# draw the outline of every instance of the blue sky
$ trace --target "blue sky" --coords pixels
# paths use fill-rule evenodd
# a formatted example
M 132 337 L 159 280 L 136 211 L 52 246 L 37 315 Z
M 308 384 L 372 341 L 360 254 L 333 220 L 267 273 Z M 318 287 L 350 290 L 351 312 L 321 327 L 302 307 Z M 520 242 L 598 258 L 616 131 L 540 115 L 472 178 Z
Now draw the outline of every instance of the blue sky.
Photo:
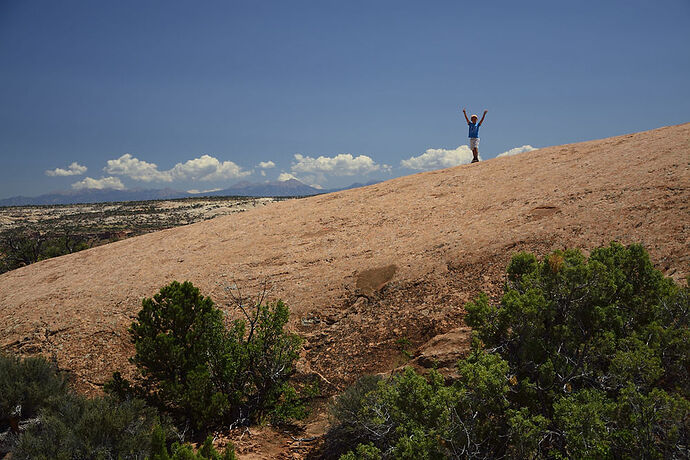
M 243 180 L 260 181 L 294 176 L 323 188 L 392 177 L 468 161 L 467 130 L 459 108 L 466 106 L 471 114 L 490 110 L 481 133 L 480 151 L 484 160 L 525 145 L 540 147 L 600 138 L 690 121 L 690 3 L 686 0 L 634 1 L 471 1 L 202 1 L 40 1 L 0 0 L 0 153 L 4 167 L 0 169 L 0 198 L 19 194 L 34 195 L 60 189 L 99 187 L 136 188 L 215 189 Z

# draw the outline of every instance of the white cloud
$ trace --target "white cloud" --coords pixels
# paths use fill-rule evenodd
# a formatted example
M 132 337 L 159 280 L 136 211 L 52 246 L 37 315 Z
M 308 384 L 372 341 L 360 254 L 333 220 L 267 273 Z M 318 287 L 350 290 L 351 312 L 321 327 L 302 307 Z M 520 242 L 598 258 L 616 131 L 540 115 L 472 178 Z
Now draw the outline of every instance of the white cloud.
M 524 146 L 514 148 L 500 154 L 496 157 L 510 156 L 531 151 L 538 150 L 530 145 L 522 145 Z
M 413 156 L 406 160 L 401 160 L 401 166 L 409 169 L 418 170 L 431 170 L 451 167 L 472 162 L 473 154 L 467 145 L 463 145 L 451 150 L 447 149 L 428 149 L 422 154 L 418 156 Z
M 293 155 L 296 161 L 292 166 L 290 170 L 294 173 L 307 173 L 326 174 L 336 176 L 350 176 L 360 174 L 365 174 L 382 170 L 386 171 L 390 170 L 390 166 L 375 163 L 373 159 L 365 155 L 360 155 L 356 157 L 348 153 L 346 154 L 339 154 L 333 157 L 320 156 L 315 158 L 298 154 Z
M 217 158 L 207 155 L 202 155 L 201 157 L 186 161 L 185 163 L 178 163 L 169 171 L 174 178 L 186 180 L 199 180 L 206 181 L 226 179 L 234 179 L 244 177 L 251 174 L 251 171 L 243 171 L 241 167 L 231 161 L 220 162 Z
M 251 174 L 251 171 L 245 171 L 232 161 L 221 162 L 217 158 L 207 155 L 177 164 L 169 170 L 160 171 L 156 164 L 137 159 L 130 154 L 124 154 L 120 158 L 108 161 L 104 171 L 109 174 L 126 176 L 134 180 L 148 182 L 154 181 L 163 182 L 171 182 L 175 180 L 197 180 L 208 181 L 240 178 Z
M 371 157 L 364 155 L 354 156 L 351 154 L 348 153 L 344 154 L 339 154 L 332 157 L 320 156 L 316 158 L 298 154 L 293 155 L 295 160 L 291 166 L 290 173 L 282 172 L 279 177 L 279 180 L 295 179 L 314 188 L 323 188 L 323 184 L 327 182 L 329 176 L 334 177 L 364 175 L 378 171 L 388 172 L 392 169 L 389 165 L 376 163 Z
M 422 154 L 418 156 L 413 156 L 406 160 L 401 160 L 401 166 L 409 169 L 425 171 L 451 167 L 460 165 L 470 163 L 473 157 L 472 153 L 467 145 L 462 145 L 455 149 L 428 149 Z M 496 157 L 508 156 L 535 150 L 537 149 L 529 145 L 522 145 L 524 146 L 514 148 L 500 154 Z
M 107 165 L 104 169 L 105 173 L 116 175 L 124 175 L 134 180 L 148 182 L 154 181 L 171 182 L 172 178 L 168 171 L 159 171 L 156 164 L 140 160 L 128 153 L 123 155 L 119 158 L 114 160 L 108 160 Z
M 263 169 L 268 169 L 273 168 L 277 165 L 274 162 L 269 160 L 270 161 L 263 161 L 258 164 L 257 167 Z
M 278 177 L 278 181 L 282 182 L 290 180 L 300 180 L 295 177 L 295 176 L 291 174 L 286 172 L 282 172 Z
M 44 175 L 51 176 L 71 176 L 84 174 L 87 170 L 87 167 L 80 165 L 76 162 L 72 162 L 67 169 L 59 168 L 52 170 L 46 170 Z
M 124 190 L 125 187 L 118 177 L 103 177 L 100 179 L 94 179 L 90 177 L 87 177 L 80 181 L 72 184 L 72 188 L 76 190 L 89 189 L 94 189 L 101 190 L 105 189 Z

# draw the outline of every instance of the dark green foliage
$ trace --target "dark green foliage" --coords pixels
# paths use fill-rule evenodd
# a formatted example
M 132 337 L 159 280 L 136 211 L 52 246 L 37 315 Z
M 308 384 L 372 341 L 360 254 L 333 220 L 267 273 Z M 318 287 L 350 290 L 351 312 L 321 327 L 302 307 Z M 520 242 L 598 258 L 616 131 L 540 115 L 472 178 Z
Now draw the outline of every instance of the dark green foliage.
M 358 444 L 375 446 L 384 458 L 684 458 L 690 456 L 690 415 L 689 390 L 690 347 L 688 287 L 680 288 L 652 267 L 646 252 L 638 245 L 624 247 L 616 243 L 593 251 L 588 259 L 576 250 L 558 251 L 540 261 L 530 254 L 517 254 L 510 262 L 504 296 L 498 306 L 483 295 L 467 306 L 466 322 L 476 331 L 471 354 L 458 363 L 460 380 L 446 386 L 434 371 L 426 379 L 409 370 L 382 382 L 359 384 L 339 397 L 332 410 L 337 423 L 330 435 L 336 453 L 343 432 Z
M 686 399 L 658 388 L 653 389 L 646 395 L 636 389 L 633 385 L 629 385 L 621 391 L 618 397 L 615 418 L 616 423 L 619 428 L 613 435 L 617 455 L 621 457 L 636 458 L 642 453 L 648 458 L 690 458 L 690 446 L 688 446 L 688 438 L 690 431 L 690 402 Z
M 31 357 L 24 359 L 0 353 L 0 433 L 12 425 L 17 425 L 20 421 L 35 417 L 41 408 L 50 406 L 55 400 L 64 396 L 67 392 L 67 384 L 64 374 L 57 372 L 56 366 L 41 356 Z
M 364 411 L 365 406 L 369 406 L 371 402 L 367 398 L 372 395 L 374 391 L 378 389 L 382 377 L 371 375 L 365 375 L 358 380 L 344 391 L 334 402 L 331 408 L 332 423 L 335 427 L 332 431 L 330 439 L 340 444 L 346 444 L 354 439 L 366 439 L 368 429 L 365 424 L 367 420 L 361 418 L 360 414 Z
M 305 418 L 309 415 L 309 410 L 308 403 L 320 394 L 320 387 L 317 379 L 314 381 L 305 383 L 298 389 L 294 386 L 288 383 L 283 384 L 282 388 L 276 389 L 279 395 L 272 408 L 267 414 L 273 423 L 277 424 L 286 423 L 292 420 L 301 420 Z
M 132 324 L 130 331 L 136 352 L 131 361 L 141 370 L 142 384 L 154 401 L 173 410 L 178 411 L 193 420 L 200 426 L 206 425 L 213 417 L 221 417 L 229 408 L 228 396 L 217 390 L 211 382 L 211 365 L 222 359 L 225 346 L 225 331 L 222 314 L 214 305 L 210 298 L 204 298 L 192 284 L 174 282 L 164 288 L 152 299 L 144 299 L 136 322 Z M 119 381 L 116 374 L 114 382 Z
M 12 458 L 29 460 L 70 459 L 110 459 L 195 460 L 237 460 L 232 445 L 228 446 L 222 455 L 214 448 L 210 437 L 195 451 L 190 444 L 174 442 L 168 451 L 165 430 L 158 422 L 155 409 L 148 407 L 139 399 L 120 401 L 113 398 L 100 398 L 88 399 L 71 393 L 61 398 L 53 408 L 41 412 L 40 421 L 30 426 L 21 436 L 12 454 Z
M 132 360 L 141 372 L 141 381 L 134 388 L 117 373 L 106 389 L 122 397 L 128 394 L 144 395 L 162 408 L 190 421 L 200 430 L 224 423 L 246 423 L 265 416 L 273 416 L 278 419 L 305 414 L 303 401 L 287 381 L 294 372 L 294 363 L 298 356 L 302 341 L 299 337 L 284 330 L 289 317 L 289 309 L 280 301 L 265 305 L 258 304 L 250 310 L 240 304 L 246 319 L 233 321 L 229 328 L 225 326 L 223 314 L 208 297 L 203 297 L 191 283 L 172 282 L 151 299 L 144 299 L 137 320 L 132 324 L 130 331 L 136 352 Z
M 382 460 L 381 451 L 376 447 L 370 443 L 368 444 L 359 444 L 355 450 L 348 452 L 340 457 L 340 460 Z
M 203 444 L 199 448 L 197 452 L 188 444 L 173 443 L 169 451 L 166 446 L 164 430 L 158 425 L 154 430 L 152 437 L 151 448 L 151 455 L 150 460 L 237 460 L 232 444 L 226 447 L 222 455 L 214 448 L 211 437 L 207 437 Z
M 631 377 L 637 379 L 637 384 L 646 388 L 656 383 L 663 372 L 664 351 L 675 351 L 672 359 L 665 359 L 666 363 L 684 358 L 687 370 L 689 348 L 678 350 L 680 337 L 689 338 L 687 313 L 684 318 L 666 310 L 678 300 L 678 288 L 651 266 L 647 255 L 640 246 L 625 247 L 613 244 L 609 247 L 594 250 L 587 262 L 579 251 L 555 252 L 539 264 L 529 264 L 524 261 L 533 257 L 525 254 L 516 255 L 508 268 L 509 282 L 500 306 L 489 306 L 485 297 L 467 306 L 467 323 L 475 329 L 487 348 L 495 349 L 510 362 L 519 382 L 528 377 L 532 386 L 519 385 L 518 390 L 525 396 L 534 390 L 549 403 L 567 387 L 571 391 L 592 387 L 604 390 L 620 390 Z M 671 370 L 678 373 L 676 362 Z
M 13 459 L 51 460 L 56 459 L 161 459 L 236 460 L 232 446 L 228 447 L 222 456 L 214 448 L 210 438 L 204 442 L 196 453 L 189 444 L 172 443 L 169 456 L 166 438 L 174 433 L 174 428 L 169 425 L 161 425 L 156 410 L 148 406 L 140 399 L 101 397 L 90 399 L 70 391 L 67 387 L 64 377 L 55 366 L 41 357 L 21 359 L 0 354 L 0 401 L 2 405 L 3 425 L 0 429 L 0 456 L 10 451 Z
M 30 459 L 34 460 L 90 458 L 97 459 L 117 458 L 128 459 L 143 459 L 149 452 L 152 430 L 157 421 L 156 410 L 146 407 L 142 400 L 117 401 L 111 398 L 98 398 L 90 399 L 74 394 L 68 394 L 59 399 L 52 407 L 42 411 L 38 422 L 29 426 L 20 438 L 12 454 L 13 459 Z
M 504 413 L 508 407 L 507 394 L 509 390 L 508 377 L 508 364 L 498 356 L 481 351 L 476 351 L 461 363 L 463 374 L 460 381 L 450 386 L 446 385 L 442 376 L 434 370 L 426 378 L 409 368 L 402 373 L 385 380 L 368 377 L 363 378 L 335 401 L 331 411 L 336 425 L 329 435 L 329 454 L 336 454 L 353 445 L 372 443 L 381 451 L 384 458 L 437 459 L 449 457 L 478 456 L 491 447 L 499 435 L 498 427 L 492 419 L 495 413 Z
M 0 273 L 8 271 L 46 259 L 79 251 L 89 247 L 86 238 L 73 232 L 66 227 L 60 230 L 44 231 L 28 228 L 15 228 L 0 233 Z

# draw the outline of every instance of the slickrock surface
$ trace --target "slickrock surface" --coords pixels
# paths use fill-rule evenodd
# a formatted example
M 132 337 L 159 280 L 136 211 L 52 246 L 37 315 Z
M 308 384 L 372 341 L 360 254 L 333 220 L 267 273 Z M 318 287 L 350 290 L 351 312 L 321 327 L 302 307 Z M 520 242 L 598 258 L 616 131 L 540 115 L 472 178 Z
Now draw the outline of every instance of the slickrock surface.
M 263 208 L 133 238 L 46 261 L 0 275 L 0 347 L 26 354 L 39 353 L 56 356 L 60 366 L 72 370 L 82 390 L 95 391 L 114 369 L 128 369 L 127 358 L 132 351 L 126 330 L 140 307 L 141 299 L 173 280 L 189 280 L 220 303 L 227 298 L 223 286 L 239 286 L 245 294 L 256 294 L 262 281 L 270 282 L 270 298 L 282 298 L 293 310 L 292 327 L 307 337 L 306 353 L 299 367 L 304 374 L 317 373 L 326 381 L 326 392 L 334 393 L 363 372 L 383 372 L 402 365 L 401 343 L 413 351 L 436 336 L 463 326 L 463 304 L 482 290 L 496 296 L 500 293 L 505 265 L 513 253 L 524 249 L 542 254 L 564 247 L 592 248 L 615 240 L 625 244 L 639 242 L 646 246 L 656 267 L 681 282 L 690 272 L 690 123 L 606 139 L 546 148 L 514 156 L 399 178 L 363 188 L 268 205 Z

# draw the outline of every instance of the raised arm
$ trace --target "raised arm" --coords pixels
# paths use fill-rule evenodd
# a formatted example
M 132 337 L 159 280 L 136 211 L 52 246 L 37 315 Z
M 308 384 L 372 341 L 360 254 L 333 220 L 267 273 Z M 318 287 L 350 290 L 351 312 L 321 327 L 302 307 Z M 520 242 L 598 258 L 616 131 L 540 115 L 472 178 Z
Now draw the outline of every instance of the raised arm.
M 463 113 L 465 118 L 468 125 L 470 124 L 470 121 L 466 113 L 466 109 L 464 107 L 463 109 Z
M 481 126 L 487 113 L 488 113 L 488 110 L 485 110 L 483 113 L 483 115 L 481 119 L 478 124 L 478 126 Z

